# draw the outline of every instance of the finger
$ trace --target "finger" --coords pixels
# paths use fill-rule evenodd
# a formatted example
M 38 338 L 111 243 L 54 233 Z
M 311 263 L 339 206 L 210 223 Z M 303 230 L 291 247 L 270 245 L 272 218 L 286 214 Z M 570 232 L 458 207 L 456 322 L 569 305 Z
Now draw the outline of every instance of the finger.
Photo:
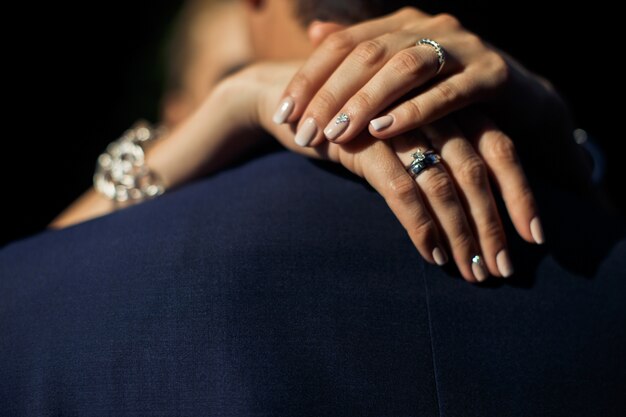
M 464 130 L 470 132 L 478 152 L 484 160 L 501 194 L 512 222 L 520 236 L 528 242 L 540 244 L 544 243 L 544 235 L 535 198 L 515 149 L 513 141 L 504 133 L 488 118 L 479 112 L 473 111 L 460 113 L 458 118 Z
M 411 240 L 421 255 L 426 261 L 440 265 L 445 264 L 448 260 L 444 241 L 440 236 L 437 225 L 430 214 L 419 193 L 415 183 L 388 143 L 376 141 L 357 154 L 358 162 L 355 173 L 364 177 L 381 195 L 407 232 Z M 346 151 L 351 152 L 348 146 Z M 337 145 L 331 144 L 336 149 Z
M 331 34 L 337 32 L 346 28 L 347 26 L 332 22 L 325 22 L 316 20 L 310 24 L 307 30 L 307 34 L 310 41 L 313 47 L 318 47 L 322 42 L 325 39 Z
M 440 154 L 454 181 L 461 200 L 464 204 L 469 222 L 476 235 L 486 265 L 493 276 L 509 277 L 514 271 L 506 245 L 506 240 L 501 221 L 490 187 L 485 164 L 472 145 L 450 119 L 423 127 L 422 130 Z
M 488 278 L 488 273 L 483 263 L 480 250 L 462 204 L 457 194 L 454 183 L 447 172 L 443 164 L 437 164 L 424 169 L 416 176 L 415 180 L 432 215 L 439 226 L 462 276 L 469 282 L 483 281 Z M 406 146 L 398 147 L 398 142 L 396 138 L 391 142 L 401 158 L 407 158 Z M 413 142 L 413 151 L 417 148 L 424 150 L 428 146 L 417 145 Z M 480 261 L 472 262 L 474 258 Z
M 326 138 L 333 140 L 346 129 L 351 127 L 351 116 L 357 115 L 354 106 L 339 116 L 336 115 L 342 105 L 352 98 L 353 103 L 358 102 L 360 107 L 367 108 L 375 103 L 375 99 L 364 94 L 355 94 L 366 85 L 389 60 L 389 66 L 395 69 L 393 77 L 400 77 L 401 82 L 392 85 L 388 70 L 386 75 L 377 79 L 377 89 L 381 92 L 377 96 L 376 101 L 384 100 L 387 95 L 384 90 L 387 86 L 395 90 L 388 93 L 399 97 L 415 86 L 424 82 L 436 73 L 437 63 L 433 53 L 424 47 L 411 46 L 414 42 L 414 35 L 407 32 L 398 31 L 364 42 L 357 46 L 341 64 L 314 96 L 303 114 L 299 129 L 309 123 L 314 123 L 316 127 L 314 136 L 297 136 L 301 145 L 315 146 L 323 142 Z M 361 129 L 351 128 L 350 133 L 353 137 L 365 127 L 369 119 L 360 117 Z
M 440 119 L 457 110 L 466 107 L 482 97 L 482 85 L 475 80 L 479 79 L 468 71 L 457 73 L 435 84 L 411 99 L 403 102 L 385 114 L 371 121 L 369 127 L 369 131 L 371 135 L 380 139 L 387 139 L 417 128 Z
M 350 56 L 344 62 L 346 66 L 346 74 L 342 73 L 340 68 L 320 91 L 325 92 L 325 96 L 331 94 L 336 97 L 338 102 L 343 102 L 345 97 L 352 94 L 345 105 L 339 110 L 323 106 L 324 103 L 316 103 L 315 98 L 305 113 L 305 115 L 313 108 L 313 114 L 320 114 L 319 119 L 324 120 L 329 111 L 335 111 L 334 115 L 324 131 L 326 138 L 337 143 L 345 143 L 351 140 L 360 132 L 365 129 L 374 117 L 401 97 L 432 79 L 438 73 L 439 65 L 437 56 L 429 45 L 414 45 L 396 53 L 391 59 L 383 58 L 386 63 L 354 94 L 344 82 L 340 82 L 348 77 L 347 71 L 354 71 L 358 63 L 350 63 Z M 403 42 L 407 45 L 414 43 L 414 35 L 407 33 L 402 33 L 385 38 L 387 42 L 397 45 Z M 357 68 L 356 72 L 369 75 L 367 69 L 376 70 L 379 66 L 364 62 L 366 68 Z M 341 115 L 348 115 L 348 121 L 343 123 L 337 123 Z M 392 50 L 381 41 L 384 50 Z
M 410 22 L 414 22 L 429 16 L 412 8 L 406 8 L 384 17 L 372 20 L 352 26 L 347 29 L 330 34 L 312 54 L 304 65 L 296 74 L 288 85 L 274 116 L 274 122 L 279 124 L 287 122 L 294 123 L 300 118 L 306 107 L 314 95 L 345 58 L 360 43 L 394 31 Z

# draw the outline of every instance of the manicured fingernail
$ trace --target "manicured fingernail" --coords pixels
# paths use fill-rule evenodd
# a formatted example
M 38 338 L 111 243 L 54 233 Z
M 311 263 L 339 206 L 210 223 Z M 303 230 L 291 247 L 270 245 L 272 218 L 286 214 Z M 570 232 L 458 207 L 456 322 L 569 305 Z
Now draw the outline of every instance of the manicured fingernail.
M 544 239 L 544 235 L 542 226 L 539 217 L 534 217 L 536 218 L 533 218 L 530 224 L 531 235 L 537 244 L 543 244 L 545 240 Z
M 472 258 L 472 271 L 475 277 L 479 282 L 483 282 L 484 281 L 488 278 L 488 274 L 483 264 L 481 257 L 477 255 Z
M 273 117 L 273 122 L 277 124 L 283 124 L 288 118 L 291 114 L 295 106 L 295 103 L 292 97 L 287 97 L 281 102 L 276 111 Z
M 438 247 L 437 247 L 433 250 L 432 255 L 437 265 L 442 266 L 446 264 L 448 260 L 446 253 Z
M 390 115 L 386 115 L 372 120 L 370 122 L 374 130 L 378 132 L 391 126 L 394 121 L 394 117 Z
M 318 130 L 315 120 L 310 117 L 305 120 L 300 128 L 297 132 L 295 138 L 295 143 L 302 147 L 307 146 L 313 139 L 316 135 Z
M 328 140 L 334 140 L 345 131 L 349 124 L 350 120 L 349 115 L 345 113 L 341 113 L 335 120 L 330 122 L 325 129 L 324 133 Z
M 499 271 L 502 276 L 506 278 L 510 277 L 513 274 L 514 270 L 511 260 L 506 249 L 503 249 L 497 254 L 496 259 L 496 263 Z

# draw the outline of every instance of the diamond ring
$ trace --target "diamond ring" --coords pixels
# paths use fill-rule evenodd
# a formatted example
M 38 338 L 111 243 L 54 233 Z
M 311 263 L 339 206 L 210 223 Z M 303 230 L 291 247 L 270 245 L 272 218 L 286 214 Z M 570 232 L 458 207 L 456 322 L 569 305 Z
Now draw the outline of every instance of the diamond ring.
M 411 155 L 413 160 L 407 170 L 412 177 L 415 178 L 420 174 L 427 168 L 433 165 L 440 163 L 441 159 L 434 151 L 430 150 L 423 151 L 419 149 Z
M 427 38 L 423 38 L 416 43 L 417 46 L 424 45 L 430 46 L 436 52 L 438 60 L 438 66 L 436 74 L 440 72 L 444 66 L 446 61 L 446 55 L 445 51 L 441 45 L 437 42 Z

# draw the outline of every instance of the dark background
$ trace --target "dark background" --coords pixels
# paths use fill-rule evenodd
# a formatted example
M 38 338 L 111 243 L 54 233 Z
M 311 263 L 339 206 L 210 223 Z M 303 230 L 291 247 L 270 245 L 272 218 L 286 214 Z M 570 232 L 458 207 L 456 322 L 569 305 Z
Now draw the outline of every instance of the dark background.
M 37 5 L 28 3 L 8 11 L 3 16 L 17 27 L 5 25 L 3 40 L 5 45 L 3 64 L 5 74 L 4 117 L 5 135 L 2 142 L 3 213 L 0 228 L 0 245 L 42 230 L 51 219 L 90 186 L 95 160 L 104 147 L 140 117 L 157 122 L 162 71 L 163 39 L 181 1 L 112 0 L 107 2 L 72 4 L 52 2 Z M 515 56 L 531 69 L 546 76 L 556 85 L 570 103 L 578 125 L 592 134 L 603 146 L 608 159 L 607 188 L 619 210 L 626 214 L 626 205 L 621 195 L 623 172 L 621 149 L 622 135 L 615 127 L 621 122 L 622 83 L 620 68 L 613 59 L 621 50 L 618 17 L 604 0 L 578 6 L 570 4 L 565 9 L 550 8 L 550 4 L 533 0 L 525 2 L 492 1 L 453 2 L 449 10 L 461 18 L 465 25 Z M 617 99 L 616 105 L 607 102 Z

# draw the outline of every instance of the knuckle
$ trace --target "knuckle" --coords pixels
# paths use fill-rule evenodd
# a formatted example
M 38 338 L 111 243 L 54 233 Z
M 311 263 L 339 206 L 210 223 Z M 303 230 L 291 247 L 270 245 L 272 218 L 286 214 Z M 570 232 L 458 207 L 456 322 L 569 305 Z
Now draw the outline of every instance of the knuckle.
M 408 231 L 413 237 L 420 247 L 424 247 L 428 245 L 428 243 L 433 241 L 436 233 L 435 225 L 433 221 L 425 216 L 417 220 L 416 224 Z
M 416 8 L 410 6 L 406 6 L 398 10 L 397 14 L 400 16 L 404 16 L 408 18 L 412 18 L 420 15 Z
M 404 50 L 398 53 L 391 59 L 390 64 L 392 69 L 398 74 L 402 76 L 415 76 L 419 73 L 423 66 L 423 63 L 420 59 L 416 54 L 412 52 L 412 48 L 407 50 Z
M 439 99 L 441 103 L 449 104 L 454 103 L 460 98 L 459 90 L 453 85 L 449 82 L 443 82 L 438 84 L 437 84 L 435 88 Z
M 289 86 L 287 90 L 293 96 L 297 97 L 301 95 L 306 92 L 311 90 L 312 83 L 308 76 L 303 73 L 299 71 L 294 77 Z
M 335 32 L 328 36 L 324 43 L 325 47 L 334 53 L 339 52 L 346 52 L 353 49 L 355 45 L 352 34 L 347 30 L 341 30 L 343 31 Z
M 421 122 L 424 118 L 424 112 L 421 106 L 417 103 L 415 99 L 406 102 L 401 106 L 401 110 L 404 114 L 406 120 L 417 123 Z
M 365 66 L 370 66 L 378 63 L 382 61 L 386 54 L 386 48 L 384 44 L 378 40 L 374 39 L 375 40 L 370 40 L 360 43 L 355 49 L 353 53 L 355 60 L 359 63 Z
M 467 33 L 465 36 L 465 44 L 468 49 L 484 48 L 484 43 L 482 39 L 480 37 L 473 33 Z
M 512 195 L 510 199 L 513 206 L 521 208 L 528 209 L 532 212 L 536 210 L 534 196 L 532 191 L 527 184 L 524 184 L 516 188 L 518 189 L 511 193 Z
M 480 158 L 476 157 L 472 157 L 464 161 L 458 168 L 458 181 L 464 185 L 475 186 L 481 186 L 485 185 L 487 177 L 486 174 L 486 166 Z
M 449 30 L 452 29 L 457 29 L 461 27 L 461 24 L 458 18 L 448 13 L 442 13 L 433 17 L 433 19 L 438 26 L 441 26 Z
M 491 58 L 491 64 L 492 80 L 496 86 L 500 86 L 504 85 L 508 83 L 511 77 L 510 68 L 504 57 L 494 52 Z
M 364 111 L 374 108 L 375 101 L 371 94 L 366 91 L 360 91 L 354 95 L 351 100 L 350 106 L 353 110 L 354 113 L 358 113 Z
M 476 246 L 474 237 L 470 230 L 466 227 L 460 226 L 457 231 L 452 237 L 451 242 L 454 247 L 459 249 L 463 248 L 470 253 L 475 253 L 477 252 L 475 248 Z
M 424 190 L 426 194 L 438 200 L 447 202 L 456 201 L 454 187 L 448 175 L 440 171 L 430 176 L 423 186 Z
M 401 175 L 391 180 L 388 185 L 389 186 L 390 196 L 392 198 L 403 203 L 409 203 L 416 200 L 416 191 L 415 184 L 412 178 L 407 174 L 404 175 Z
M 314 108 L 324 111 L 327 109 L 333 109 L 337 107 L 337 100 L 334 94 L 330 90 L 323 88 L 317 93 L 314 99 Z
M 502 238 L 503 234 L 502 229 L 500 225 L 495 219 L 490 219 L 492 220 L 481 226 L 480 233 L 481 239 L 486 239 L 490 241 L 495 243 L 494 246 L 503 246 L 504 243 Z
M 489 157 L 495 160 L 503 162 L 514 163 L 517 161 L 517 155 L 513 141 L 502 132 L 500 130 L 498 133 L 494 132 L 491 140 L 488 147 Z

